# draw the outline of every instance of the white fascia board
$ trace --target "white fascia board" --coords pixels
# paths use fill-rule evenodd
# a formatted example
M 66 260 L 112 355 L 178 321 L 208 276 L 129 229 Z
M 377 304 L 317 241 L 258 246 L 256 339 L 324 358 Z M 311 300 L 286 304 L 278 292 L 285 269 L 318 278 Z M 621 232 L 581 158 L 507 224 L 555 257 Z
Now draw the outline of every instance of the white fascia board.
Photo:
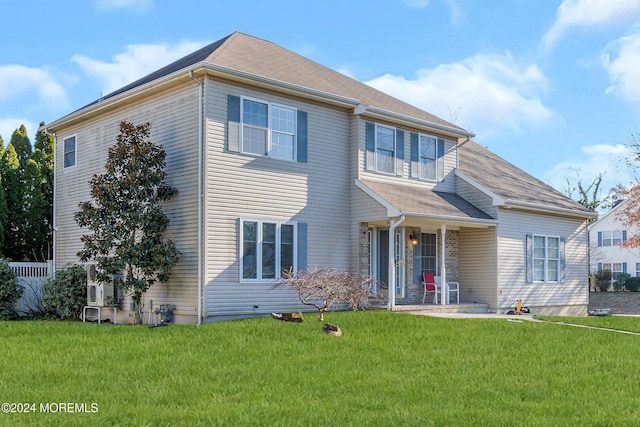
M 362 103 L 359 100 L 294 84 L 279 80 L 269 78 L 255 74 L 242 71 L 231 68 L 205 62 L 198 64 L 198 68 L 204 70 L 207 74 L 254 85 L 258 84 L 260 86 L 279 91 L 320 101 L 326 102 L 344 107 L 355 108 Z
M 377 202 L 387 209 L 387 213 L 388 217 L 397 217 L 401 215 L 401 212 L 395 207 L 377 193 L 360 181 L 361 180 L 355 179 L 355 185 L 363 191 L 369 196 Z
M 505 200 L 503 207 L 508 209 L 512 208 L 544 213 L 549 213 L 566 216 L 588 219 L 589 218 L 597 218 L 599 214 L 592 212 L 593 213 L 565 208 L 544 206 L 536 205 L 538 204 L 509 200 Z
M 456 168 L 455 171 L 455 175 L 492 199 L 493 206 L 501 206 L 505 204 L 505 200 L 501 197 L 490 190 L 476 181 L 466 175 Z
M 411 126 L 417 126 L 429 129 L 430 130 L 456 138 L 459 141 L 463 141 L 467 138 L 471 138 L 475 137 L 475 134 L 467 131 L 440 124 L 393 112 L 376 107 L 359 104 L 354 111 L 354 115 L 366 114 L 376 118 L 398 121 Z

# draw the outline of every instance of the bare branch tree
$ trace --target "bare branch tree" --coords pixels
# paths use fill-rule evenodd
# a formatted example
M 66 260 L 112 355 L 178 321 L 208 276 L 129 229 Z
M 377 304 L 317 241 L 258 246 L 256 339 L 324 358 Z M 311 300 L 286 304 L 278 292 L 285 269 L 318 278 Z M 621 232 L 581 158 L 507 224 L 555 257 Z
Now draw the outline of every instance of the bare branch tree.
M 364 308 L 373 296 L 371 290 L 371 279 L 346 272 L 325 268 L 314 267 L 308 270 L 295 272 L 291 270 L 283 274 L 283 278 L 274 286 L 278 288 L 292 288 L 297 291 L 300 302 L 305 305 L 315 307 L 319 313 L 319 321 L 323 321 L 325 312 L 329 309 L 341 304 L 345 304 L 350 308 L 355 310 Z

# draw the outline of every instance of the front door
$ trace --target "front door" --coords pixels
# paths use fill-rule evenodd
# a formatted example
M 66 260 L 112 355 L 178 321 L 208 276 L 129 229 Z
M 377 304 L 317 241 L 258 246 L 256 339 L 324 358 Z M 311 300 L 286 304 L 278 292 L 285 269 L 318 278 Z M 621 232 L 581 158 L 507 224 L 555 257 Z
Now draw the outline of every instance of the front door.
M 376 278 L 379 283 L 382 295 L 387 295 L 389 282 L 389 229 L 378 229 L 376 249 L 377 255 L 377 267 Z M 396 236 L 394 248 L 395 258 L 395 296 L 401 298 L 404 294 L 404 282 L 403 249 L 404 242 L 402 236 L 403 234 L 401 230 L 396 230 Z

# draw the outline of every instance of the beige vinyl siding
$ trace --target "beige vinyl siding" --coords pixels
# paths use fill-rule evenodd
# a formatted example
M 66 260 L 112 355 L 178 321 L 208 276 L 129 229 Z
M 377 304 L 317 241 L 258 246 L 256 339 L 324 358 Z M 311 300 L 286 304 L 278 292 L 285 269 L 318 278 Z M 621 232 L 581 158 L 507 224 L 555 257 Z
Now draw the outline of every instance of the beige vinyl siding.
M 404 139 L 403 143 L 404 151 L 403 174 L 400 176 L 372 171 L 366 169 L 366 123 L 369 122 L 394 127 L 394 125 L 360 117 L 358 124 L 358 165 L 360 172 L 360 177 L 364 179 L 377 180 L 387 183 L 394 184 L 405 184 L 409 183 L 423 187 L 432 188 L 438 191 L 449 192 L 455 192 L 455 180 L 454 171 L 457 166 L 457 152 L 455 143 L 445 139 L 444 180 L 440 182 L 435 182 L 419 180 L 415 178 L 411 178 L 411 148 L 410 135 L 412 130 L 400 127 L 395 127 L 404 131 Z M 429 135 L 438 136 L 433 134 L 429 133 Z
M 494 218 L 497 218 L 497 209 L 493 204 L 492 198 L 488 196 L 458 177 L 455 177 L 456 187 L 456 193 L 475 206 Z
M 458 234 L 458 258 L 459 262 L 458 269 L 460 288 L 460 301 L 466 303 L 477 303 L 488 304 L 490 309 L 495 310 L 497 302 L 496 294 L 497 272 L 496 254 L 497 248 L 496 227 L 489 228 L 461 228 Z
M 545 306 L 549 310 L 555 306 L 560 311 L 564 306 L 566 310 L 583 310 L 585 315 L 588 302 L 587 234 L 585 221 L 561 217 L 501 209 L 499 213 L 500 223 L 498 241 L 499 248 L 498 299 L 500 309 L 512 308 L 518 299 L 522 299 L 524 304 L 530 308 Z M 565 283 L 526 283 L 526 234 L 535 234 L 566 237 L 565 253 L 566 277 Z
M 107 149 L 115 143 L 119 130 L 120 121 L 127 120 L 137 124 L 151 121 L 151 139 L 165 148 L 167 181 L 178 189 L 178 195 L 164 205 L 164 211 L 172 221 L 168 227 L 166 237 L 173 239 L 181 253 L 181 260 L 172 272 L 172 279 L 165 285 L 156 285 L 147 292 L 146 298 L 154 300 L 154 306 L 167 303 L 176 305 L 176 316 L 195 316 L 197 306 L 197 238 L 198 122 L 198 87 L 194 84 L 181 87 L 130 107 L 91 120 L 74 127 L 57 131 L 56 159 L 62 159 L 63 139 L 70 135 L 77 134 L 77 161 L 74 167 L 64 168 L 61 160 L 56 162 L 56 206 L 55 219 L 57 228 L 56 237 L 56 270 L 69 263 L 78 262 L 77 252 L 82 248 L 80 236 L 88 231 L 76 226 L 73 216 L 80 202 L 90 200 L 90 187 L 88 183 L 94 173 L 103 173 L 107 155 Z
M 206 181 L 206 310 L 207 316 L 242 316 L 286 310 L 296 310 L 301 307 L 296 295 L 289 291 L 274 291 L 271 283 L 239 283 L 239 241 L 238 218 L 251 218 L 306 222 L 308 229 L 308 267 L 316 265 L 347 270 L 351 265 L 349 214 L 350 199 L 349 142 L 350 115 L 345 111 L 332 109 L 246 88 L 241 88 L 216 80 L 207 80 L 206 87 L 207 176 Z M 229 94 L 252 97 L 294 107 L 307 112 L 308 142 L 308 163 L 302 163 L 273 159 L 225 151 L 227 115 L 227 98 Z

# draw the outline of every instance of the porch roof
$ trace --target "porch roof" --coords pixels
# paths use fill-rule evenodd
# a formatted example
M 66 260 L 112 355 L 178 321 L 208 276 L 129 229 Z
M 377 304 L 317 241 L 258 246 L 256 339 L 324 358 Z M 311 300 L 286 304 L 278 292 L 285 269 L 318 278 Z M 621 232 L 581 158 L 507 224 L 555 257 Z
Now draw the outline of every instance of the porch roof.
M 473 223 L 481 223 L 486 226 L 496 223 L 495 219 L 461 197 L 455 193 L 441 192 L 430 189 L 407 185 L 391 184 L 369 180 L 356 180 L 356 185 L 366 193 L 387 208 L 390 217 L 405 215 L 409 217 L 415 217 Z

